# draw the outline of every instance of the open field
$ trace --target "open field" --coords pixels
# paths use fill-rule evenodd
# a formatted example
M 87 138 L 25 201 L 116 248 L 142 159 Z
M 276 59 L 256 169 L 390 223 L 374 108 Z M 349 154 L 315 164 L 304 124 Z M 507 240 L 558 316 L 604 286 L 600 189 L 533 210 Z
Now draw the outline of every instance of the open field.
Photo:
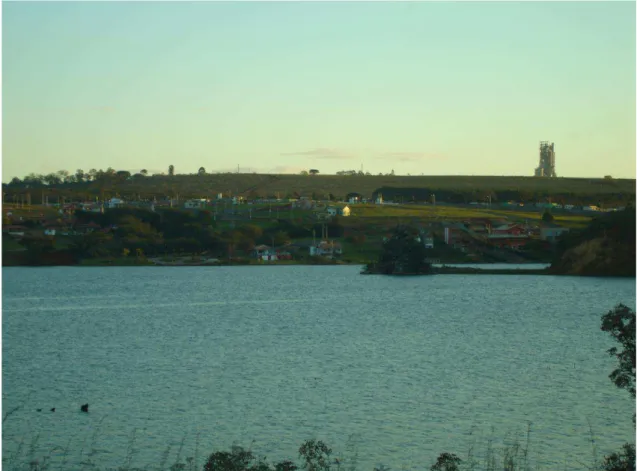
M 451 206 L 418 205 L 414 204 L 399 205 L 350 204 L 351 213 L 350 217 L 339 217 L 340 222 L 347 226 L 355 225 L 359 223 L 367 224 L 388 219 L 395 220 L 401 219 L 405 221 L 414 219 L 424 221 L 462 221 L 475 218 L 486 218 L 490 219 L 499 218 L 522 222 L 526 220 L 533 221 L 539 221 L 543 215 L 544 209 L 517 211 L 504 209 L 470 208 Z M 570 227 L 583 227 L 591 220 L 591 216 L 564 214 L 555 214 L 555 222 Z M 305 218 L 311 216 L 311 211 L 294 210 L 291 214 L 293 218 Z M 280 218 L 289 218 L 289 213 L 285 211 L 280 211 Z M 337 204 L 336 206 L 344 206 L 344 204 Z
M 339 195 L 355 192 L 370 198 L 375 190 L 382 187 L 397 187 L 406 188 L 413 187 L 445 190 L 492 190 L 545 191 L 551 193 L 568 192 L 578 194 L 623 192 L 635 194 L 635 180 L 619 179 L 615 180 L 559 178 L 553 179 L 544 179 L 528 177 L 462 176 L 348 176 L 326 175 L 309 176 L 293 175 L 276 175 L 277 180 L 270 181 L 270 175 L 246 174 L 217 174 L 201 176 L 180 175 L 173 177 L 151 177 L 142 181 L 122 183 L 122 188 L 152 188 L 156 186 L 161 188 L 172 189 L 183 193 L 198 192 L 205 194 L 215 194 L 221 192 L 241 193 L 253 186 L 263 185 L 263 191 L 285 194 L 294 192 L 309 196 L 313 191 L 320 197 L 327 193 Z

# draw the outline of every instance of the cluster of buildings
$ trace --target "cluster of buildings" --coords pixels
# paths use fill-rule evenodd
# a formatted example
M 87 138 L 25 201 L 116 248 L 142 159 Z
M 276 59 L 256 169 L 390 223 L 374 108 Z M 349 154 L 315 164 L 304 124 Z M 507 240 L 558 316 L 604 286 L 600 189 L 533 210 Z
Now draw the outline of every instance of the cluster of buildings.
M 72 213 L 64 212 L 56 219 L 48 218 L 42 213 L 31 215 L 27 217 L 21 216 L 15 217 L 11 211 L 6 211 L 4 215 L 8 223 L 2 226 L 2 233 L 18 238 L 29 236 L 37 237 L 44 236 L 55 236 L 82 235 L 94 232 L 100 232 L 107 233 L 117 229 L 116 226 L 103 227 L 93 222 L 85 223 L 78 222 Z
M 543 222 L 537 225 L 514 223 L 508 223 L 503 221 L 475 220 L 468 223 L 449 224 L 444 229 L 444 240 L 446 244 L 465 251 L 472 246 L 478 243 L 486 243 L 495 248 L 521 250 L 532 240 L 538 240 L 554 243 L 563 233 L 568 232 L 568 228 L 549 222 Z
M 316 256 L 328 258 L 334 258 L 343 254 L 342 243 L 332 240 L 322 240 L 320 241 L 289 243 L 280 247 L 276 247 L 264 245 L 259 245 L 254 248 L 252 252 L 252 256 L 257 259 L 265 262 L 269 262 L 283 260 L 291 260 L 296 253 L 304 252 L 312 256 Z
M 99 212 L 124 206 L 143 207 L 154 211 L 161 208 L 178 208 L 190 210 L 215 210 L 215 218 L 219 203 L 224 206 L 244 204 L 253 206 L 245 206 L 243 212 L 247 214 L 247 210 L 256 214 L 260 212 L 285 211 L 296 209 L 311 211 L 311 215 L 316 221 L 327 220 L 333 217 L 349 217 L 353 213 L 349 205 L 367 202 L 360 194 L 350 193 L 345 200 L 349 201 L 344 205 L 333 205 L 317 202 L 307 197 L 284 200 L 261 200 L 247 201 L 239 196 L 224 198 L 220 194 L 215 201 L 205 198 L 185 200 L 180 203 L 177 199 L 167 198 L 161 200 L 133 201 L 128 202 L 120 198 L 113 198 L 100 202 L 69 203 L 57 207 L 57 219 L 46 218 L 42 213 L 30 216 L 31 222 L 25 225 L 21 218 L 13 218 L 10 210 L 4 214 L 10 221 L 3 225 L 3 233 L 18 237 L 29 235 L 49 236 L 86 234 L 96 231 L 109 232 L 118 228 L 114 227 L 103 228 L 94 223 L 78 224 L 74 215 L 76 210 Z M 569 229 L 553 223 L 543 222 L 539 224 L 511 223 L 506 220 L 488 219 L 472 219 L 471 221 L 460 223 L 444 223 L 439 226 L 445 244 L 467 252 L 480 245 L 498 249 L 522 250 L 532 240 L 552 242 Z M 343 254 L 343 248 L 340 243 L 322 236 L 318 243 L 316 240 L 286 244 L 281 247 L 262 245 L 255 247 L 251 253 L 253 257 L 265 261 L 274 261 L 291 259 L 298 251 L 314 256 L 333 258 Z M 428 249 L 434 249 L 434 239 L 431 231 L 421 231 L 419 239 Z M 387 204 L 379 193 L 373 203 L 380 204 Z M 224 213 L 241 214 L 240 210 L 232 207 Z M 592 211 L 600 209 L 592 206 L 588 209 Z

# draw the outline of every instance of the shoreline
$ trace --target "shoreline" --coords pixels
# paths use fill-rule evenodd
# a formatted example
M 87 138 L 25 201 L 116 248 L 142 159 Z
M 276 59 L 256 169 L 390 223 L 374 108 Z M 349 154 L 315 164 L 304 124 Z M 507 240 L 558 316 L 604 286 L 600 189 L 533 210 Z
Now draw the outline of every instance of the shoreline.
M 187 261 L 183 260 L 167 261 L 148 259 L 139 261 L 135 260 L 126 260 L 116 259 L 111 261 L 100 259 L 89 259 L 76 263 L 51 264 L 47 263 L 17 264 L 3 264 L 4 267 L 55 267 L 66 266 L 89 267 L 132 266 L 167 267 L 200 266 L 216 267 L 223 266 L 241 266 L 264 267 L 287 266 L 366 266 L 365 262 L 358 261 L 352 262 L 339 260 L 333 261 L 320 261 L 310 262 L 300 261 L 266 262 L 262 263 L 250 261 L 246 262 L 240 261 L 228 261 L 211 259 L 203 261 Z M 434 269 L 443 271 L 454 270 L 485 271 L 485 269 L 476 267 L 474 265 L 509 265 L 513 266 L 536 265 L 549 265 L 544 263 L 537 262 L 517 263 L 488 262 L 480 263 L 466 263 L 450 262 L 449 264 L 441 263 Z M 521 270 L 542 271 L 546 269 L 508 268 L 499 268 L 497 269 L 486 269 L 486 271 L 495 272 L 499 270 Z
M 298 266 L 358 266 L 362 268 L 366 264 L 358 262 L 354 263 L 342 262 L 306 263 L 248 263 L 206 262 L 187 263 L 173 262 L 155 263 L 151 262 L 125 263 L 117 260 L 110 263 L 106 262 L 100 263 L 56 265 L 52 264 L 32 265 L 3 265 L 3 267 L 21 267 L 25 268 L 64 267 L 98 268 L 121 267 L 155 267 L 159 268 L 188 267 L 275 267 Z M 395 274 L 387 275 L 364 271 L 360 271 L 361 275 L 408 276 L 447 275 L 462 274 L 489 275 L 555 275 L 555 273 L 549 273 L 548 268 L 538 269 L 516 268 L 499 268 L 495 269 L 454 266 L 435 267 L 435 271 L 429 274 Z M 522 264 L 510 264 L 518 266 Z
M 628 278 L 635 279 L 635 276 L 623 275 L 595 274 L 560 273 L 551 271 L 549 267 L 541 269 L 515 268 L 508 268 L 488 269 L 468 267 L 439 267 L 431 273 L 421 274 L 414 273 L 388 274 L 360 271 L 359 275 L 370 275 L 396 277 L 415 277 L 445 275 L 525 275 L 596 278 Z M 3 268 L 52 268 L 65 267 L 98 268 L 125 267 L 204 267 L 273 267 L 296 266 L 355 266 L 364 267 L 365 263 L 274 263 L 264 264 L 242 263 L 205 263 L 181 264 L 126 263 L 81 264 L 64 264 L 56 265 L 52 264 L 30 265 L 7 265 L 3 264 Z M 514 265 L 524 265 L 522 264 L 510 264 Z

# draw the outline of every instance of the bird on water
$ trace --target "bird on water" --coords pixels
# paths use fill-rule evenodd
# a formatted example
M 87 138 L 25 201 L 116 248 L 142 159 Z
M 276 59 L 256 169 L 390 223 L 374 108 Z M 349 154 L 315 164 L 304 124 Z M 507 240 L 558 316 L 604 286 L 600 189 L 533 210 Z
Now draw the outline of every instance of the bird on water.
M 89 405 L 88 403 L 81 406 L 81 411 L 84 412 L 88 413 L 88 409 Z

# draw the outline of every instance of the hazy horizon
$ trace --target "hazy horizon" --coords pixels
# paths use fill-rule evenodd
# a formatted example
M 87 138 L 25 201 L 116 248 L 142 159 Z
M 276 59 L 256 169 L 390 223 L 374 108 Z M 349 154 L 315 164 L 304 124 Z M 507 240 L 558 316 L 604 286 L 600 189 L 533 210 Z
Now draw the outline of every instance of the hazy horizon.
M 203 165 L 210 173 L 237 170 L 264 173 L 294 173 L 314 167 L 327 174 L 349 169 L 413 175 L 534 175 L 540 141 L 555 142 L 557 176 L 635 178 L 635 2 L 420 2 L 193 2 L 107 2 L 103 3 L 3 2 L 3 182 L 32 173 L 112 167 L 118 170 L 164 172 L 173 164 L 177 173 L 194 173 Z

